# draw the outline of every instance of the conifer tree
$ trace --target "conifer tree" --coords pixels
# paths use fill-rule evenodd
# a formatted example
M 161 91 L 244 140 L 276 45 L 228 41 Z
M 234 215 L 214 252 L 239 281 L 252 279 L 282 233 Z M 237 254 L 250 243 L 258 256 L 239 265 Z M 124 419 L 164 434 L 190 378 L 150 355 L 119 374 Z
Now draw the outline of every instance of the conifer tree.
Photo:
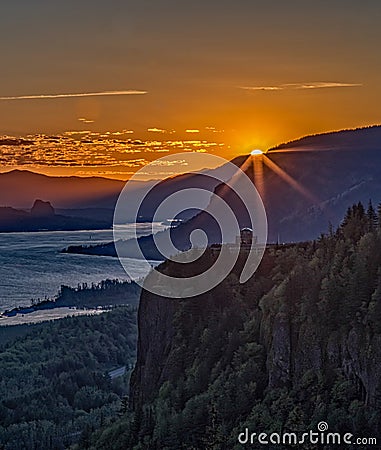
M 369 202 L 367 211 L 368 227 L 368 231 L 373 231 L 377 229 L 378 223 L 378 218 L 375 210 L 372 204 L 372 202 L 370 199 Z

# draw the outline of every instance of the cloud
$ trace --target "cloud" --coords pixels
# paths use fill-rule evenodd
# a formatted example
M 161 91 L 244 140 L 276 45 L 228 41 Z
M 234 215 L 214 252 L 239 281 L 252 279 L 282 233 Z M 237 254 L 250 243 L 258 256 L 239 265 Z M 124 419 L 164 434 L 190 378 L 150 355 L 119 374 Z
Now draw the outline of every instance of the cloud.
M 213 133 L 224 133 L 224 130 L 215 129 L 217 128 L 213 126 L 208 126 L 204 128 L 206 129 L 206 130 Z
M 309 83 L 293 83 L 283 84 L 271 86 L 239 86 L 240 89 L 251 91 L 269 91 L 292 90 L 314 89 L 331 88 L 337 88 L 360 87 L 364 85 L 357 83 L 331 82 L 311 82 Z
M 132 175 L 136 172 L 132 171 L 120 171 L 104 170 L 100 170 L 96 171 L 92 170 L 87 171 L 85 170 L 80 170 L 75 172 L 75 175 L 82 176 L 82 175 L 89 176 L 118 176 L 122 175 L 123 176 Z M 147 160 L 147 164 L 149 163 Z
M 81 117 L 82 118 L 78 118 L 78 121 L 88 124 L 90 123 L 94 123 L 94 120 L 92 120 Z
M 187 152 L 199 152 L 205 151 L 214 152 L 218 145 L 225 146 L 211 141 L 189 140 L 176 140 L 158 139 L 156 135 L 154 139 L 146 140 L 130 139 L 130 134 L 124 137 L 116 136 L 111 132 L 104 134 L 96 133 L 84 130 L 70 130 L 53 136 L 43 134 L 29 135 L 25 137 L 0 136 L 0 160 L 2 168 L 7 167 L 76 167 L 87 172 L 89 167 L 98 172 L 103 171 L 134 170 L 152 159 L 152 154 Z M 180 165 L 183 161 L 176 160 Z
M 283 87 L 279 86 L 241 86 L 238 88 L 251 91 L 273 91 L 285 89 Z
M 197 129 L 188 129 L 187 128 L 186 133 L 198 133 L 201 131 Z
M 119 91 L 103 91 L 99 92 L 79 93 L 50 94 L 29 95 L 15 96 L 4 96 L 0 97 L 0 100 L 22 100 L 45 99 L 73 98 L 80 97 L 86 97 L 109 96 L 113 96 L 136 95 L 142 95 L 147 94 L 147 91 L 139 90 L 123 90 Z
M 332 82 L 315 82 L 311 83 L 305 83 L 301 84 L 301 83 L 290 84 L 282 85 L 286 88 L 297 89 L 313 89 L 330 88 L 351 87 L 361 87 L 362 85 L 363 84 L 355 83 L 354 83 Z
M 148 132 L 163 133 L 167 133 L 167 130 L 162 129 L 154 127 L 152 128 L 148 128 L 147 132 L 148 130 Z
M 69 130 L 71 131 L 66 131 L 62 134 L 70 136 L 75 135 L 84 135 L 89 134 L 92 132 L 89 130 L 72 130 L 74 131 Z
M 188 166 L 188 162 L 187 164 L 186 160 L 163 160 L 165 161 L 160 160 L 156 160 L 156 161 L 151 162 L 151 166 L 157 166 L 168 167 L 177 165 L 184 166 Z

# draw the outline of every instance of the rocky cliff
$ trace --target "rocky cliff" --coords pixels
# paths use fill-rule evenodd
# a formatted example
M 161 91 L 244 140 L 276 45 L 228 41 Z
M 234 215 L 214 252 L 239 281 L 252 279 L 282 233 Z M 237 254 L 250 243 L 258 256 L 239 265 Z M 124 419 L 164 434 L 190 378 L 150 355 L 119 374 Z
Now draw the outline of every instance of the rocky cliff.
M 173 434 L 195 448 L 208 437 L 224 434 L 229 440 L 239 428 L 249 424 L 257 430 L 304 428 L 316 427 L 317 421 L 325 419 L 333 429 L 358 433 L 373 430 L 373 436 L 380 430 L 381 356 L 381 232 L 374 229 L 369 232 L 370 217 L 356 205 L 337 232 L 316 242 L 295 245 L 286 249 L 281 246 L 268 250 L 256 275 L 244 285 L 238 284 L 239 267 L 220 285 L 212 291 L 197 298 L 182 300 L 165 299 L 142 291 L 139 315 L 138 359 L 131 381 L 131 405 L 135 414 L 139 416 L 139 439 L 143 436 L 155 449 L 167 442 L 168 448 L 184 448 L 170 444 Z M 165 263 L 163 270 L 181 277 L 181 269 L 170 263 Z M 212 448 L 235 448 L 232 441 L 227 447 L 222 445 Z
M 246 319 L 254 321 L 257 341 L 265 350 L 265 368 L 268 389 L 284 387 L 288 389 L 296 388 L 307 372 L 312 371 L 318 373 L 339 372 L 348 379 L 354 381 L 359 390 L 360 398 L 370 405 L 376 405 L 381 391 L 381 336 L 355 316 L 350 324 L 341 323 L 340 310 L 336 311 L 337 319 L 333 328 L 328 327 L 324 313 L 302 318 L 302 309 L 309 306 L 298 304 L 300 298 L 294 298 L 294 308 L 286 308 L 283 302 L 285 297 L 277 297 L 277 286 L 268 282 L 269 291 L 260 299 L 253 297 L 243 299 L 248 291 L 257 291 L 256 282 L 261 275 L 256 276 L 244 286 L 238 284 L 237 278 L 230 278 L 216 290 L 192 300 L 174 300 L 155 296 L 143 290 L 140 301 L 139 320 L 138 360 L 131 382 L 131 396 L 133 408 L 145 404 L 154 400 L 165 381 L 173 381 L 173 376 L 179 370 L 176 366 L 179 349 L 178 332 L 182 332 L 193 324 L 196 329 L 202 323 L 206 328 L 208 324 L 208 317 L 218 317 L 229 313 L 235 309 L 241 310 Z M 269 265 L 274 255 L 266 255 L 263 265 Z M 186 354 L 186 347 L 181 349 L 191 362 L 194 354 Z M 309 281 L 307 278 L 303 290 L 308 290 Z M 185 322 L 178 322 L 180 316 Z
M 46 202 L 39 199 L 36 199 L 32 207 L 30 212 L 31 216 L 36 217 L 51 217 L 55 215 L 55 211 L 53 207 L 50 202 Z

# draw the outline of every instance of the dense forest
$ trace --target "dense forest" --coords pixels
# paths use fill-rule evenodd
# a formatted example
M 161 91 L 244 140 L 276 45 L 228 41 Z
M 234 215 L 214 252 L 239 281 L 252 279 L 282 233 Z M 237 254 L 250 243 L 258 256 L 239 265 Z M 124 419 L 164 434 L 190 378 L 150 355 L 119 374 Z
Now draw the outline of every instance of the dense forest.
M 94 316 L 71 317 L 52 322 L 14 327 L 1 327 L 0 362 L 0 449 L 12 450 L 31 449 L 63 449 L 78 441 L 85 445 L 92 431 L 107 423 L 116 416 L 122 407 L 128 388 L 129 373 L 135 361 L 136 347 L 136 309 L 129 307 L 118 307 L 111 311 Z M 112 379 L 109 374 L 110 370 L 124 366 L 128 369 L 124 376 Z
M 238 268 L 220 285 L 212 291 L 197 298 L 179 301 L 157 297 L 143 290 L 140 303 L 138 359 L 131 381 L 130 408 L 120 419 L 93 434 L 90 443 L 80 444 L 79 448 L 104 449 L 239 449 L 238 436 L 246 427 L 253 432 L 302 432 L 317 428 L 318 421 L 327 421 L 330 430 L 343 433 L 348 432 L 358 437 L 381 437 L 381 208 L 376 212 L 371 204 L 366 210 L 361 203 L 350 207 L 341 225 L 316 241 L 284 247 L 278 246 L 268 249 L 256 275 L 244 285 L 238 283 Z M 170 263 L 164 263 L 164 270 L 181 277 L 181 269 Z M 255 443 L 249 448 L 265 448 Z M 317 448 L 305 444 L 297 448 Z M 272 448 L 290 448 L 277 445 Z
M 140 301 L 138 359 L 130 381 L 130 371 L 136 359 L 136 310 L 132 307 L 119 307 L 97 316 L 68 318 L 48 323 L 0 328 L 0 450 L 73 448 L 98 450 L 107 449 L 203 449 L 226 450 L 242 448 L 236 437 L 246 428 L 255 432 L 302 432 L 315 429 L 319 421 L 327 421 L 330 430 L 362 437 L 381 437 L 381 208 L 376 212 L 373 207 L 357 204 L 349 209 L 341 225 L 316 241 L 268 248 L 256 275 L 244 285 L 238 284 L 241 261 L 226 280 L 210 292 L 193 299 L 175 300 L 155 296 L 143 290 Z M 108 281 L 100 285 L 63 288 L 59 297 L 65 302 L 73 299 L 92 304 L 104 295 L 105 302 L 116 295 L 123 302 L 123 292 L 134 290 L 134 286 Z M 185 275 L 176 263 L 165 262 L 160 270 L 179 276 Z M 122 377 L 111 378 L 110 371 L 126 366 L 128 370 Z M 212 252 L 206 252 L 204 262 L 207 266 L 214 257 Z M 254 444 L 249 448 L 264 448 Z
M 76 288 L 62 285 L 58 295 L 55 300 L 55 306 L 72 306 L 90 308 L 101 306 L 132 305 L 138 306 L 141 290 L 140 286 L 134 281 L 123 281 L 106 279 L 100 282 L 89 285 L 85 283 L 77 286 Z

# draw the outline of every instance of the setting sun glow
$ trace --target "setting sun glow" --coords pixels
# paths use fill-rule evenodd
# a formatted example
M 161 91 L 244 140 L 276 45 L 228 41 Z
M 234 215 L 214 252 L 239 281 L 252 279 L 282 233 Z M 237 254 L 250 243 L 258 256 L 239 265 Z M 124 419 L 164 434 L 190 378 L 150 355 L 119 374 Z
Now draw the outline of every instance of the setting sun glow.
M 367 1 L 364 8 L 354 1 L 338 2 L 293 2 L 275 1 L 276 7 L 269 7 L 267 2 L 246 1 L 234 2 L 175 2 L 168 0 L 153 2 L 112 1 L 117 7 L 98 0 L 55 2 L 33 2 L 1 2 L 7 5 L 0 16 L 0 42 L 4 43 L 0 76 L 0 172 L 26 169 L 52 176 L 98 176 L 127 180 L 142 167 L 166 153 L 193 152 L 214 154 L 230 160 L 245 153 L 258 162 L 282 143 L 291 142 L 304 136 L 371 125 L 379 123 L 381 59 L 373 56 L 379 54 L 381 2 Z M 28 26 L 18 28 L 16 39 L 12 25 L 23 20 Z

